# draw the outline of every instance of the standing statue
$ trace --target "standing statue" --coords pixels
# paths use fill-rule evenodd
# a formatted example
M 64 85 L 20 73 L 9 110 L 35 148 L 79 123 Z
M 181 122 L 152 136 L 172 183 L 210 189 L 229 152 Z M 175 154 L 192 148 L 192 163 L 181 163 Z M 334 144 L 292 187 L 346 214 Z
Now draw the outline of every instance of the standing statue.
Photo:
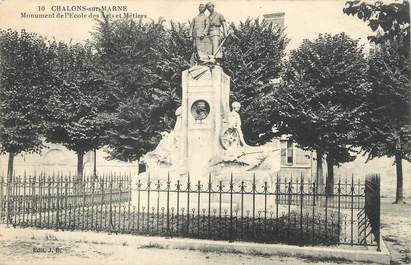
M 211 1 L 206 4 L 206 7 L 210 13 L 208 17 L 209 21 L 209 25 L 208 34 L 210 39 L 211 45 L 211 55 L 217 60 L 221 60 L 222 56 L 223 56 L 222 49 L 221 45 L 223 40 L 227 35 L 227 28 L 225 18 L 219 13 L 214 10 L 214 5 Z
M 190 37 L 192 38 L 193 46 L 194 51 L 190 60 L 191 65 L 195 65 L 196 63 L 201 62 L 208 61 L 211 53 L 211 49 L 210 40 L 208 36 L 209 26 L 209 20 L 205 13 L 206 9 L 206 5 L 200 3 L 199 8 L 199 14 L 195 17 L 193 19 L 190 26 Z

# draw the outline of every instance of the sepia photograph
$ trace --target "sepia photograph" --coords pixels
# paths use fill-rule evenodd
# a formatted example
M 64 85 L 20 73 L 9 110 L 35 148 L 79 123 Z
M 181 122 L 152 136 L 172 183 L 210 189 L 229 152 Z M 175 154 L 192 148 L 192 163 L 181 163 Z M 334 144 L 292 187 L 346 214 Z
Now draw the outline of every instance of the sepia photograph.
M 130 264 L 134 265 L 267 265 L 276 264 L 299 265 L 402 265 L 411 264 L 411 110 L 410 11 L 409 0 L 214 0 L 0 0 L 0 265 Z

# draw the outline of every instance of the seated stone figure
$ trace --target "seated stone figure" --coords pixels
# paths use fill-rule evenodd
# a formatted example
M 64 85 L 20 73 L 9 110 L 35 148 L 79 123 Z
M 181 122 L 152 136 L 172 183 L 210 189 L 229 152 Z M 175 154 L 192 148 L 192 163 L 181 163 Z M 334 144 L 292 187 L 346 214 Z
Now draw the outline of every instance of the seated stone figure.
M 172 166 L 172 168 L 176 168 L 181 166 L 182 160 L 180 156 L 180 148 L 181 142 L 180 143 L 181 132 L 181 118 L 182 110 L 181 105 L 175 112 L 176 117 L 176 121 L 174 129 L 170 132 L 161 132 L 161 139 L 155 150 L 149 152 L 142 157 L 142 160 L 146 166 L 147 170 L 155 174 L 159 173 L 161 168 L 165 168 L 168 172 Z
M 238 112 L 242 105 L 238 102 L 232 102 L 232 110 L 225 118 L 223 126 L 223 131 L 220 139 L 222 144 L 223 148 L 227 150 L 230 149 L 234 149 L 241 146 L 246 147 L 247 145 L 244 139 L 241 127 L 241 120 L 240 116 Z

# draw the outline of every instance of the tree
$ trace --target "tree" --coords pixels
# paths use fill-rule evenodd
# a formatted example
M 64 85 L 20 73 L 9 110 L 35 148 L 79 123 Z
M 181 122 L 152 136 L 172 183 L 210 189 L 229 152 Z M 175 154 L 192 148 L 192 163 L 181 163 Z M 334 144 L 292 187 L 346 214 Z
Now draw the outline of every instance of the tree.
M 403 158 L 410 160 L 411 151 L 407 144 L 407 128 L 406 124 L 410 125 L 410 100 L 411 92 L 409 88 L 410 66 L 410 18 L 409 1 L 398 1 L 391 3 L 385 3 L 378 1 L 372 3 L 360 1 L 348 1 L 343 11 L 349 15 L 354 15 L 366 22 L 376 34 L 368 37 L 370 41 L 375 44 L 375 49 L 371 52 L 369 60 L 370 68 L 368 74 L 368 78 L 372 85 L 372 94 L 368 99 L 368 115 L 364 121 L 366 126 L 360 137 L 360 144 L 363 150 L 368 153 L 368 159 L 382 156 L 395 157 L 397 184 L 395 204 L 403 202 L 403 181 L 402 162 Z
M 41 137 L 45 127 L 44 118 L 46 113 L 45 108 L 49 90 L 50 70 L 49 66 L 53 58 L 53 55 L 48 48 L 45 39 L 36 34 L 27 32 L 23 30 L 20 32 L 9 30 L 0 30 L 0 120 L 1 124 L 0 129 L 0 137 L 1 141 L 0 152 L 9 152 L 8 171 L 7 169 L 8 180 L 11 181 L 13 176 L 13 163 L 15 155 L 24 152 L 39 152 L 43 146 Z
M 283 59 L 285 55 L 285 48 L 288 42 L 283 30 L 278 29 L 275 25 L 267 21 L 256 19 L 248 19 L 236 26 L 233 22 L 230 26 L 233 36 L 228 38 L 225 45 L 223 67 L 230 77 L 231 100 L 239 101 L 242 106 L 241 110 L 242 126 L 244 137 L 247 143 L 253 145 L 262 144 L 272 139 L 272 124 L 267 118 L 268 114 L 272 111 L 264 107 L 261 101 L 265 95 L 270 93 L 272 81 L 280 76 L 280 72 L 283 65 Z
M 368 153 L 368 159 L 372 159 L 376 157 L 386 156 L 395 158 L 397 181 L 395 203 L 403 203 L 403 184 L 402 159 L 411 160 L 411 151 L 402 143 L 406 143 L 406 132 L 402 130 L 409 119 L 409 110 L 410 100 L 408 94 L 410 89 L 409 84 L 410 68 L 409 61 L 404 61 L 404 57 L 400 54 L 398 50 L 389 44 L 384 44 L 372 52 L 369 59 L 370 68 L 368 72 L 368 77 L 372 85 L 372 91 L 368 101 L 368 112 L 367 119 L 364 120 L 365 128 L 361 135 L 361 145 L 363 150 Z
M 270 97 L 266 97 L 266 104 L 273 110 L 270 119 L 273 124 L 277 124 L 280 132 L 291 134 L 291 139 L 296 141 L 303 149 L 317 151 L 317 159 L 321 159 L 322 155 L 326 155 L 328 174 L 326 188 L 327 192 L 332 192 L 334 178 L 333 167 L 353 159 L 351 153 L 356 132 L 361 125 L 360 118 L 364 115 L 365 107 L 363 102 L 368 94 L 369 88 L 366 81 L 367 62 L 363 55 L 362 47 L 358 47 L 358 43 L 342 33 L 337 35 L 321 35 L 313 41 L 305 40 L 297 50 L 291 51 L 290 57 L 286 65 L 283 76 L 284 84 L 278 89 L 274 91 Z
M 61 42 L 58 43 L 54 42 L 49 45 L 55 53 L 55 59 L 53 63 L 53 89 L 48 99 L 47 108 L 48 112 L 47 123 L 46 140 L 49 142 L 62 144 L 70 150 L 76 152 L 78 158 L 77 165 L 77 176 L 80 180 L 83 175 L 83 158 L 85 153 L 98 148 L 103 145 L 104 132 L 108 122 L 107 115 L 104 109 L 107 101 L 104 91 L 108 89 L 108 84 L 104 80 L 100 79 L 101 75 L 96 71 L 94 58 L 91 47 L 78 44 L 68 44 Z

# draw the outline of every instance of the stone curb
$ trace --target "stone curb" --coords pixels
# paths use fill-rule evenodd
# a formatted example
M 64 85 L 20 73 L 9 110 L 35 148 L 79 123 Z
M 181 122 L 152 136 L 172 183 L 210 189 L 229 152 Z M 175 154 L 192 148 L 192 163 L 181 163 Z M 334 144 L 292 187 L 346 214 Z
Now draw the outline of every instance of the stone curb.
M 250 255 L 285 256 L 300 257 L 330 260 L 337 259 L 360 262 L 370 262 L 387 265 L 390 265 L 390 254 L 381 238 L 381 252 L 377 252 L 374 248 L 369 250 L 365 249 L 360 250 L 356 249 L 328 247 L 295 246 L 280 244 L 267 244 L 243 242 L 235 242 L 204 240 L 196 239 L 174 238 L 166 238 L 155 236 L 143 236 L 119 234 L 109 234 L 104 232 L 78 231 L 58 231 L 46 229 L 18 228 L 11 228 L 4 225 L 0 225 L 0 237 L 14 239 L 41 239 L 71 241 L 77 242 L 135 246 L 139 248 L 149 248 L 180 249 L 217 252 L 235 253 L 252 254 Z

